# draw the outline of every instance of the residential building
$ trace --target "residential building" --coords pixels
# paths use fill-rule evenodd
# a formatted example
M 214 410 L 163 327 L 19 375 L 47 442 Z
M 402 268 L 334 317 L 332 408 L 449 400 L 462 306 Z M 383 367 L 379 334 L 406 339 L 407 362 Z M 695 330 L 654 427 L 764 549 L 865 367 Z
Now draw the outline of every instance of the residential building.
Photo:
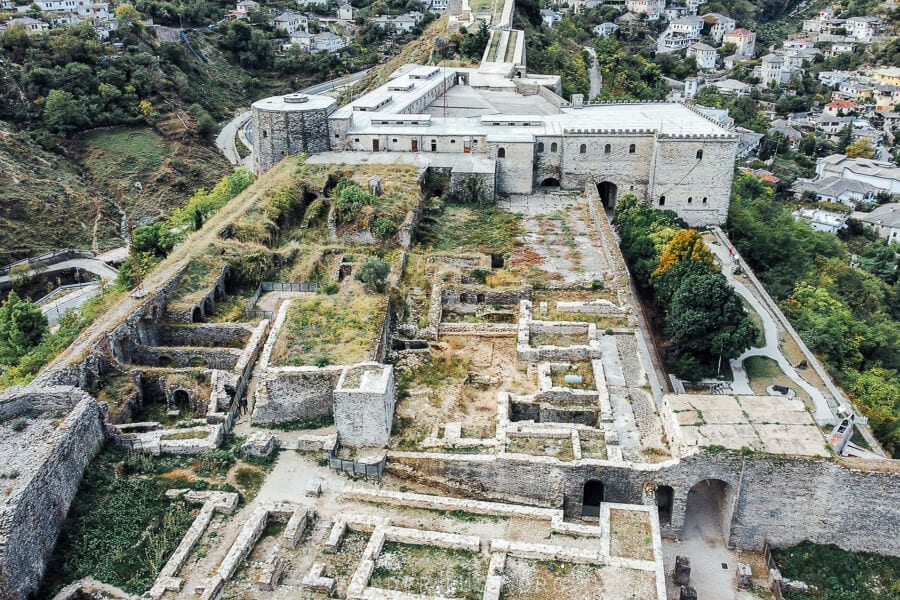
M 876 110 L 880 112 L 893 112 L 897 106 L 900 106 L 900 86 L 896 85 L 880 85 L 876 87 L 875 98 Z
M 838 93 L 839 97 L 860 99 L 863 98 L 872 98 L 875 94 L 875 86 L 861 81 L 854 78 L 842 82 L 839 86 Z
M 871 76 L 876 82 L 887 85 L 900 85 L 900 67 L 889 67 L 877 69 L 871 72 Z
M 716 49 L 711 47 L 706 44 L 700 42 L 696 42 L 688 47 L 687 52 L 687 56 L 693 56 L 699 68 L 705 70 L 712 70 L 716 68 L 717 53 Z
M 560 21 L 562 17 L 561 13 L 549 9 L 545 9 L 540 11 L 541 18 L 543 23 L 548 26 L 551 27 Z
M 735 20 L 718 13 L 708 13 L 702 17 L 703 22 L 710 27 L 710 35 L 717 43 L 721 43 L 725 35 L 735 30 L 736 24 Z
M 594 34 L 599 37 L 604 38 L 612 37 L 619 28 L 615 23 L 610 22 L 606 22 L 596 26 L 593 29 Z
M 900 203 L 895 202 L 878 206 L 872 211 L 868 213 L 857 212 L 853 214 L 853 218 L 859 221 L 876 233 L 881 237 L 886 239 L 890 242 L 900 242 Z
M 825 53 L 825 57 L 829 58 L 843 54 L 855 52 L 856 48 L 856 44 L 852 42 L 841 42 L 833 42 L 831 46 Z
M 734 54 L 724 58 L 723 62 L 725 69 L 730 70 L 739 64 L 751 60 L 751 57 L 745 55 L 739 54 Z
M 672 33 L 694 40 L 700 39 L 704 23 L 703 18 L 696 16 L 688 16 L 676 19 L 671 22 L 668 27 L 667 32 Z
M 819 209 L 800 209 L 793 212 L 793 216 L 796 221 L 805 221 L 815 230 L 835 234 L 845 228 L 849 217 L 848 213 Z
M 720 94 L 728 96 L 742 96 L 750 93 L 751 89 L 751 85 L 735 79 L 725 79 L 725 80 L 712 83 L 710 85 L 718 90 Z
M 791 188 L 798 198 L 809 192 L 815 194 L 816 201 L 838 203 L 854 208 L 860 203 L 869 203 L 874 202 L 879 189 L 864 182 L 833 176 L 829 176 L 811 180 L 799 178 Z
M 768 54 L 761 59 L 760 72 L 760 80 L 764 85 L 768 85 L 772 82 L 780 84 L 786 81 L 783 78 L 785 70 L 784 59 L 774 54 Z
M 664 11 L 666 2 L 663 0 L 626 0 L 625 6 L 629 12 L 637 14 L 658 15 Z
M 723 43 L 731 43 L 735 45 L 735 54 L 749 57 L 753 56 L 755 51 L 756 33 L 741 27 L 725 34 L 722 39 Z
M 786 39 L 781 46 L 785 50 L 795 50 L 810 49 L 814 48 L 815 44 L 812 40 L 805 38 Z
M 291 11 L 285 11 L 273 19 L 270 23 L 276 30 L 285 33 L 289 36 L 296 31 L 301 30 L 308 31 L 308 17 Z
M 850 158 L 840 154 L 834 154 L 817 160 L 816 172 L 819 177 L 834 176 L 865 182 L 881 190 L 886 191 L 894 195 L 900 195 L 900 168 L 890 163 L 872 159 Z
M 791 149 L 796 149 L 804 136 L 800 131 L 792 127 L 782 120 L 774 121 L 772 126 L 767 130 L 767 134 L 771 136 L 777 133 L 782 135 L 789 141 Z
M 431 0 L 430 4 L 428 8 L 431 12 L 442 13 L 446 12 L 448 5 L 448 0 Z
M 864 42 L 871 42 L 874 36 L 883 30 L 883 24 L 880 18 L 872 16 L 860 16 L 847 19 L 844 26 L 849 36 L 857 40 Z
M 310 52 L 334 52 L 347 46 L 349 41 L 329 31 L 324 31 L 313 36 Z
M 19 26 L 24 27 L 28 34 L 33 35 L 38 35 L 48 30 L 50 26 L 47 22 L 29 17 L 20 17 L 12 19 L 7 22 L 8 27 L 12 27 Z
M 834 17 L 834 12 L 829 9 L 820 12 L 816 18 L 804 20 L 802 31 L 819 34 L 831 34 L 836 30 L 844 26 L 845 21 Z
M 853 73 L 846 71 L 823 71 L 819 73 L 818 78 L 823 84 L 830 86 L 837 86 L 853 77 Z
M 858 110 L 859 106 L 852 101 L 840 99 L 836 99 L 825 105 L 823 113 L 834 116 L 842 116 L 846 113 Z
M 236 4 L 236 8 L 228 14 L 233 18 L 247 18 L 251 12 L 259 10 L 260 4 L 252 0 L 242 0 Z
M 413 30 L 423 17 L 422 13 L 416 11 L 412 11 L 401 15 L 380 15 L 373 18 L 372 22 L 387 30 L 403 33 Z
M 353 21 L 357 14 L 358 10 L 348 3 L 345 3 L 340 5 L 337 11 L 337 19 L 344 21 Z

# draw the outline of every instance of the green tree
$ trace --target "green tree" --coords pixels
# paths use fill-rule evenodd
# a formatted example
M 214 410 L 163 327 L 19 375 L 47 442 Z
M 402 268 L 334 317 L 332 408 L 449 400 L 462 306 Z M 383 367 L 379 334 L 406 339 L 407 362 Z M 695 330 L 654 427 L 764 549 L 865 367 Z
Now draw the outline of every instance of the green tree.
M 362 283 L 367 291 L 373 292 L 383 292 L 385 288 L 387 277 L 390 272 L 390 263 L 379 259 L 369 259 L 363 263 L 355 275 L 355 278 Z
M 0 307 L 0 362 L 9 365 L 14 365 L 18 363 L 19 359 L 40 343 L 47 329 L 48 322 L 38 306 L 26 299 L 20 297 L 15 291 L 11 291 L 8 297 Z
M 745 311 L 739 298 L 722 274 L 714 271 L 690 273 L 683 278 L 666 311 L 665 320 L 665 332 L 671 339 L 673 349 L 679 354 L 688 354 L 707 364 L 719 357 L 726 359 L 735 358 L 751 346 L 758 333 L 758 329 Z
M 70 91 L 54 89 L 50 91 L 45 101 L 43 118 L 48 127 L 53 131 L 68 135 L 89 125 L 89 121 L 84 103 L 81 99 L 77 99 Z

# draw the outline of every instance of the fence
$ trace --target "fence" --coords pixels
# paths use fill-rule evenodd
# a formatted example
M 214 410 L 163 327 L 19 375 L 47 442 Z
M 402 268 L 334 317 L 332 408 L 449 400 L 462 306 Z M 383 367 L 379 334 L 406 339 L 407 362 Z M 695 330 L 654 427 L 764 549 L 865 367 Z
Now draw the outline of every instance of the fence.
M 72 249 L 65 249 L 63 250 L 53 251 L 45 254 L 14 262 L 0 268 L 0 276 L 4 276 L 9 274 L 11 270 L 19 266 L 27 266 L 29 270 L 36 270 L 54 264 L 75 258 L 94 258 L 94 253 Z
M 262 281 L 253 295 L 249 300 L 245 311 L 248 318 L 261 318 L 272 319 L 274 315 L 271 311 L 266 311 L 256 310 L 255 306 L 263 292 L 281 291 L 292 292 L 314 292 L 319 290 L 319 283 L 307 282 L 282 282 Z
M 342 458 L 337 455 L 340 447 L 338 443 L 329 453 L 329 466 L 333 469 L 352 474 L 363 475 L 368 482 L 370 476 L 376 479 L 380 479 L 385 468 L 387 460 L 386 454 L 376 463 L 372 464 L 360 462 Z
M 776 600 L 783 600 L 783 596 L 781 590 L 780 581 L 776 580 L 772 575 L 773 571 L 778 571 L 778 568 L 771 553 L 771 551 L 767 541 L 765 541 L 763 547 L 763 553 L 768 573 L 768 587 L 772 592 Z

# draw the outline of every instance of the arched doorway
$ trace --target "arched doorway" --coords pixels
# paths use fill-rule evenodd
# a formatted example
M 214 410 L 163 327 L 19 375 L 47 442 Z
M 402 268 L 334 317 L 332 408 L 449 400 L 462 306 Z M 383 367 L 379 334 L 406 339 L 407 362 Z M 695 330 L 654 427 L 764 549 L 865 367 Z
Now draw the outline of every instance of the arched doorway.
M 203 322 L 203 314 L 201 309 L 199 306 L 195 306 L 192 311 L 192 315 L 191 320 L 194 323 L 199 323 Z
M 213 315 L 215 309 L 213 300 L 207 295 L 203 303 L 203 311 L 206 316 L 209 317 Z
M 582 510 L 582 517 L 599 517 L 600 513 L 600 506 L 603 500 L 604 491 L 604 487 L 602 482 L 598 480 L 588 480 L 584 486 Z
M 617 186 L 611 182 L 607 181 L 602 182 L 597 184 L 597 189 L 602 203 L 605 209 L 610 210 L 614 209 L 617 197 Z
M 734 493 L 732 488 L 727 482 L 717 479 L 707 479 L 697 483 L 688 492 L 682 538 L 687 539 L 698 538 L 713 542 L 727 542 L 729 535 L 734 501 Z
M 190 395 L 186 390 L 178 389 L 173 392 L 172 397 L 172 403 L 174 408 L 183 411 L 190 411 L 191 409 Z
M 559 187 L 560 183 L 558 179 L 551 177 L 549 177 L 544 179 L 541 183 L 541 187 Z
M 222 302 L 225 298 L 225 291 L 223 285 L 217 285 L 214 290 L 213 298 L 215 302 Z
M 665 526 L 671 524 L 673 502 L 674 496 L 674 491 L 672 487 L 664 485 L 657 486 L 655 495 L 659 518 L 660 525 Z

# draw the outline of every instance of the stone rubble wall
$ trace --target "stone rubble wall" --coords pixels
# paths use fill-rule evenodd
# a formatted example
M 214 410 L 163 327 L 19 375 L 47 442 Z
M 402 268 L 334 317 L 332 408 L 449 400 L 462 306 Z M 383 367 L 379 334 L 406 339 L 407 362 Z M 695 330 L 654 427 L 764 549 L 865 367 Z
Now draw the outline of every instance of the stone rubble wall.
M 205 367 L 229 371 L 234 370 L 243 351 L 235 348 L 176 347 L 146 346 L 139 346 L 134 351 L 132 359 L 134 364 L 151 366 L 152 367 L 161 366 L 161 359 L 168 358 L 170 367 L 181 368 L 192 368 L 191 361 L 201 361 Z
M 100 407 L 93 398 L 87 397 L 80 400 L 59 426 L 47 434 L 46 444 L 51 450 L 45 454 L 35 453 L 35 459 L 41 461 L 38 469 L 28 481 L 20 481 L 0 509 L 0 600 L 23 600 L 36 590 L 44 574 L 47 559 L 53 550 L 60 528 L 78 488 L 84 470 L 99 450 L 105 437 Z
M 68 412 L 79 402 L 89 398 L 89 394 L 76 387 L 70 386 L 58 386 L 38 388 L 30 387 L 12 387 L 0 392 L 0 423 L 17 418 L 32 412 Z
M 310 420 L 333 414 L 333 392 L 344 367 L 282 367 L 270 369 L 259 381 L 256 392 L 256 399 L 252 416 L 252 422 L 259 425 L 279 423 L 300 420 Z
M 692 455 L 655 464 L 615 463 L 604 461 L 561 462 L 485 455 L 390 453 L 387 469 L 395 475 L 481 499 L 543 503 L 556 499 L 564 504 L 566 515 L 580 517 L 584 483 L 593 479 L 603 481 L 605 500 L 630 504 L 640 504 L 645 487 L 670 486 L 674 489 L 672 523 L 660 525 L 663 536 L 676 537 L 681 534 L 689 489 L 707 478 L 723 480 L 733 492 L 733 501 L 726 509 L 731 515 L 728 543 L 736 548 L 759 550 L 766 541 L 773 547 L 786 547 L 808 540 L 818 544 L 834 544 L 852 551 L 864 551 L 900 556 L 900 518 L 895 491 L 900 485 L 900 474 L 895 461 L 824 460 L 771 456 L 743 456 L 737 453 L 698 450 Z
M 250 325 L 241 323 L 197 323 L 195 324 L 172 324 L 161 328 L 159 334 L 159 342 L 152 345 L 182 347 L 216 347 L 243 348 L 247 343 L 253 330 Z

